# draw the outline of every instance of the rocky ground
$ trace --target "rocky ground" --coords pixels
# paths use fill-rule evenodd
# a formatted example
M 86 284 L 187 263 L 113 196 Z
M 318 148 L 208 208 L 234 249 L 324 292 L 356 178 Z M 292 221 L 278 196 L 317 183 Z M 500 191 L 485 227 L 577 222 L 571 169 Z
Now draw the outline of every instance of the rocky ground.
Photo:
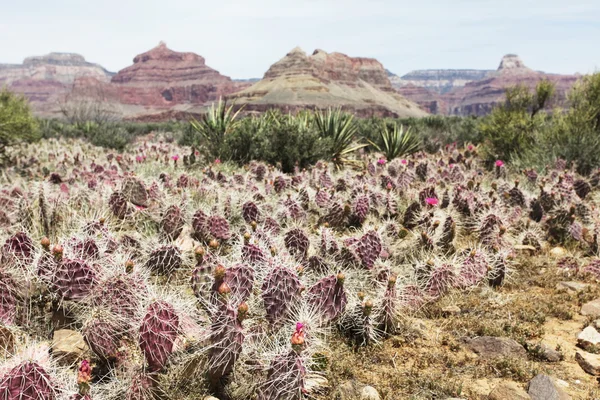
M 491 399 L 599 399 L 600 395 L 597 377 L 600 373 L 600 356 L 596 355 L 600 341 L 600 289 L 597 282 L 581 276 L 574 276 L 556 265 L 567 252 L 562 248 L 554 248 L 545 255 L 531 257 L 523 253 L 511 281 L 501 289 L 477 288 L 470 292 L 453 292 L 442 299 L 406 317 L 402 333 L 376 346 L 353 351 L 346 343 L 338 342 L 333 348 L 331 358 L 331 376 L 328 390 L 319 399 Z M 371 388 L 375 388 L 379 395 L 371 395 Z

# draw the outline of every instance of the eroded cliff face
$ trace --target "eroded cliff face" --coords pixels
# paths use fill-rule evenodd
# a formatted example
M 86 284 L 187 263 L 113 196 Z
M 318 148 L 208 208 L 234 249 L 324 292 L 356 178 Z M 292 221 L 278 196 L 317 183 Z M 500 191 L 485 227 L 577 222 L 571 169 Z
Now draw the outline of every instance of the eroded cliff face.
M 532 89 L 542 80 L 547 79 L 554 83 L 556 87 L 556 95 L 554 105 L 560 106 L 565 103 L 568 92 L 581 76 L 575 75 L 565 75 L 551 74 L 533 70 L 527 67 L 517 55 L 509 54 L 503 57 L 497 69 L 493 71 L 461 70 L 471 72 L 466 73 L 449 70 L 442 73 L 434 72 L 443 70 L 432 70 L 424 74 L 420 72 L 414 72 L 401 77 L 418 78 L 412 81 L 404 80 L 397 90 L 408 99 L 417 103 L 430 113 L 450 115 L 485 115 L 491 112 L 494 106 L 504 101 L 506 89 L 518 85 L 523 85 Z M 446 83 L 452 87 L 446 91 L 439 88 Z M 453 80 L 449 79 L 442 80 L 438 77 L 452 78 L 461 78 Z M 476 78 L 480 78 L 467 81 L 465 77 Z
M 413 86 L 422 87 L 432 92 L 443 94 L 459 87 L 463 87 L 467 83 L 485 78 L 490 73 L 494 70 L 485 70 L 463 69 L 453 70 L 433 69 L 431 70 L 416 70 L 404 75 L 400 77 L 393 74 L 390 75 L 390 80 L 395 88 L 399 89 L 408 86 Z
M 340 107 L 361 116 L 379 115 L 386 116 L 418 116 L 427 114 L 416 105 L 407 100 L 394 90 L 381 63 L 374 59 L 368 58 L 350 57 L 341 53 L 328 53 L 322 50 L 316 50 L 309 56 L 303 50 L 297 47 L 280 60 L 271 66 L 262 79 L 250 87 L 229 97 L 239 104 L 244 104 L 247 110 L 262 111 L 271 107 L 293 112 L 304 108 L 317 109 L 332 107 Z
M 79 98 L 100 98 L 109 103 L 119 105 L 125 118 L 141 118 L 147 115 L 162 114 L 167 115 L 166 111 L 175 108 L 182 111 L 189 107 L 201 107 L 218 100 L 220 98 L 249 86 L 250 83 L 234 81 L 206 65 L 205 60 L 202 56 L 189 52 L 177 52 L 168 48 L 162 41 L 158 46 L 135 57 L 132 65 L 121 70 L 107 83 L 86 77 L 78 79 L 70 96 L 72 100 Z
M 71 90 L 75 80 L 81 77 L 92 78 L 102 82 L 109 82 L 112 74 L 100 66 L 86 61 L 83 56 L 71 53 L 51 53 L 47 55 L 26 58 L 22 64 L 8 64 L 0 65 L 0 86 L 5 86 L 10 90 L 26 96 L 32 103 L 33 110 L 42 115 L 46 112 L 50 112 Z
M 552 74 L 533 70 L 527 67 L 517 55 L 507 54 L 501 61 L 497 70 L 484 79 L 468 83 L 464 87 L 450 93 L 452 97 L 448 100 L 450 104 L 449 113 L 455 115 L 484 115 L 490 113 L 494 106 L 503 102 L 505 98 L 506 89 L 518 85 L 523 85 L 533 90 L 541 80 L 550 80 L 556 87 L 554 105 L 559 106 L 565 103 L 568 93 L 580 76 L 576 75 L 566 75 Z

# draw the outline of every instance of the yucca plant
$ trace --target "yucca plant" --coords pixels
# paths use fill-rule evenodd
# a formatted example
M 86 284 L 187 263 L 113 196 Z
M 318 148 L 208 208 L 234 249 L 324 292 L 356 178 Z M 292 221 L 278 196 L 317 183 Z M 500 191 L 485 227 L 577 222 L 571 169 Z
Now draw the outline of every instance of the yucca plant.
M 211 157 L 218 158 L 222 157 L 224 137 L 236 128 L 239 123 L 238 117 L 243 107 L 234 112 L 234 105 L 229 105 L 220 98 L 217 104 L 213 103 L 210 109 L 197 121 L 194 117 L 190 121 L 191 127 L 205 139 L 208 153 Z
M 419 139 L 411 133 L 410 128 L 405 130 L 403 126 L 393 122 L 392 128 L 387 124 L 384 123 L 379 131 L 381 146 L 369 140 L 369 143 L 372 145 L 385 156 L 388 161 L 392 160 L 399 157 L 409 155 L 419 151 L 421 144 Z
M 330 108 L 326 111 L 316 111 L 314 115 L 314 120 L 317 128 L 321 136 L 325 138 L 330 138 L 332 142 L 330 154 L 331 159 L 338 168 L 346 164 L 357 164 L 360 162 L 346 157 L 359 149 L 367 146 L 369 144 L 355 143 L 355 136 L 357 129 L 353 119 L 353 115 L 345 113 L 339 108 L 334 110 Z

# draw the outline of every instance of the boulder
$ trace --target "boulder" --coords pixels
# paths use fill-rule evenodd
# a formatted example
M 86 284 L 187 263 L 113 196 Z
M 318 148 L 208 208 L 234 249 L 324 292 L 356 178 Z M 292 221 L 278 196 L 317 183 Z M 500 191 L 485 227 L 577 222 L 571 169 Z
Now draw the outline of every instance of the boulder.
M 558 387 L 550 376 L 543 374 L 539 374 L 529 382 L 528 389 L 528 394 L 532 400 L 568 400 L 572 398 L 564 392 L 560 387 Z
M 377 390 L 371 386 L 366 386 L 361 390 L 360 399 L 363 400 L 379 400 L 381 399 L 379 394 Z
M 595 353 L 600 343 L 600 334 L 594 326 L 588 326 L 578 335 L 577 342 L 578 346 L 584 349 Z
M 584 371 L 591 375 L 600 376 L 600 355 L 588 353 L 584 351 L 577 351 L 575 358 L 578 363 Z
M 585 290 L 589 285 L 589 284 L 579 282 L 571 281 L 562 281 L 564 282 L 559 282 L 557 285 L 557 289 L 560 290 L 567 290 L 573 292 L 580 292 Z
M 581 315 L 588 316 L 595 318 L 599 318 L 600 316 L 600 299 L 596 299 L 591 301 L 584 304 L 583 305 L 580 311 Z
M 344 382 L 344 383 L 337 388 L 333 395 L 333 399 L 338 400 L 380 400 L 380 396 L 376 389 L 370 386 L 366 385 L 354 380 Z
M 489 395 L 488 398 L 490 400 L 505 400 L 509 399 L 514 400 L 530 400 L 531 398 L 527 392 L 518 384 L 516 382 L 508 381 L 503 381 L 496 386 Z
M 67 329 L 61 329 L 54 332 L 51 349 L 53 357 L 57 359 L 58 362 L 64 365 L 71 365 L 77 363 L 82 360 L 89 349 L 82 336 L 79 332 Z
M 482 336 L 466 340 L 466 344 L 468 348 L 483 358 L 489 359 L 492 358 L 504 357 L 527 358 L 527 351 L 517 342 L 510 338 L 500 337 Z

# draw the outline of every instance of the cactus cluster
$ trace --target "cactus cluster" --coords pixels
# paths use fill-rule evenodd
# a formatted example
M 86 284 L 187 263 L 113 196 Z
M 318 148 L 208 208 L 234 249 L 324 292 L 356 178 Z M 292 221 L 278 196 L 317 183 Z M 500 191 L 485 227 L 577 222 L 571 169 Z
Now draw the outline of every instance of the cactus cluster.
M 490 293 L 512 279 L 514 260 L 524 252 L 544 254 L 551 245 L 568 248 L 554 263 L 560 274 L 600 280 L 597 194 L 600 172 L 584 178 L 562 165 L 549 167 L 545 173 L 517 172 L 503 164 L 490 169 L 473 149 L 449 146 L 434 156 L 418 153 L 404 160 L 365 159 L 363 167 L 339 169 L 324 162 L 286 176 L 274 167 L 255 162 L 233 171 L 217 162 L 201 168 L 201 154 L 194 151 L 180 163 L 172 155 L 189 154 L 174 143 L 141 140 L 125 153 L 96 152 L 94 157 L 64 155 L 53 141 L 46 154 L 32 148 L 40 162 L 31 166 L 31 177 L 46 177 L 32 190 L 12 166 L 7 172 L 22 189 L 0 187 L 2 238 L 0 273 L 0 323 L 9 330 L 43 339 L 59 328 L 79 330 L 90 349 L 90 365 L 81 364 L 81 390 L 76 394 L 40 364 L 21 362 L 0 369 L 0 398 L 48 399 L 63 390 L 76 398 L 102 398 L 107 382 L 121 382 L 109 398 L 152 399 L 181 385 L 198 386 L 220 398 L 298 399 L 311 395 L 305 379 L 315 368 L 314 354 L 325 349 L 333 333 L 353 346 L 367 346 L 399 333 L 404 317 L 447 296 L 484 285 Z M 48 154 L 61 154 L 61 163 L 51 162 Z M 94 149 L 75 140 L 89 152 Z

